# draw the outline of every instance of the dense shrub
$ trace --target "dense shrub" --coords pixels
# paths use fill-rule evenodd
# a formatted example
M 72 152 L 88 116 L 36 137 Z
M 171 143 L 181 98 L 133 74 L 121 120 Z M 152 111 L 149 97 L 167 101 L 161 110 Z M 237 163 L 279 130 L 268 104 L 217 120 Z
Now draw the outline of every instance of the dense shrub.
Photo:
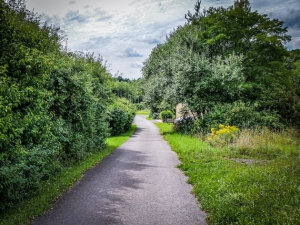
M 160 114 L 157 112 L 153 112 L 152 114 L 152 111 L 150 117 L 153 119 L 159 119 L 160 118 Z
M 111 135 L 116 135 L 122 133 L 130 128 L 134 118 L 136 110 L 135 106 L 128 101 L 127 99 L 123 98 L 121 99 L 115 99 L 115 102 L 109 108 L 107 115 L 106 120 L 109 124 L 110 132 Z
M 143 103 L 136 103 L 135 105 L 137 110 L 145 110 L 146 108 L 145 104 Z
M 238 101 L 231 104 L 222 104 L 216 105 L 212 108 L 199 119 L 199 124 L 197 129 L 209 134 L 211 128 L 216 127 L 220 124 L 231 125 L 231 124 L 243 129 L 243 128 L 258 127 L 280 128 L 283 126 L 280 122 L 280 116 L 276 112 L 272 112 L 264 110 L 265 111 L 259 111 L 255 105 L 248 104 Z
M 96 58 L 94 60 L 90 54 L 85 55 L 78 53 L 67 56 L 63 55 L 57 60 L 57 64 L 62 66 L 53 68 L 46 87 L 54 91 L 55 95 L 50 108 L 50 112 L 55 115 L 55 119 L 62 127 L 56 133 L 59 137 L 65 151 L 62 152 L 61 157 L 71 163 L 82 159 L 90 152 L 104 148 L 105 140 L 108 135 L 108 128 L 105 119 L 105 112 L 108 105 L 108 96 L 107 91 L 103 84 L 107 78 L 105 71 L 101 65 L 101 61 Z
M 160 113 L 160 117 L 163 121 L 164 122 L 167 120 L 165 119 L 170 119 L 174 118 L 174 114 L 169 110 L 165 110 L 161 112 Z
M 107 87 L 109 77 L 101 58 L 97 58 L 90 54 L 71 53 L 62 51 L 60 43 L 61 38 L 57 29 L 41 24 L 35 14 L 27 11 L 22 1 L 6 1 L 0 0 L 0 18 L 1 22 L 0 29 L 0 120 L 0 211 L 10 207 L 35 193 L 44 180 L 48 179 L 64 166 L 74 163 L 82 159 L 92 152 L 102 150 L 108 133 L 108 127 L 104 117 L 108 107 L 110 91 Z
M 191 116 L 184 116 L 180 118 L 175 120 L 173 130 L 174 128 L 174 131 L 184 134 L 193 134 L 195 130 L 195 118 Z

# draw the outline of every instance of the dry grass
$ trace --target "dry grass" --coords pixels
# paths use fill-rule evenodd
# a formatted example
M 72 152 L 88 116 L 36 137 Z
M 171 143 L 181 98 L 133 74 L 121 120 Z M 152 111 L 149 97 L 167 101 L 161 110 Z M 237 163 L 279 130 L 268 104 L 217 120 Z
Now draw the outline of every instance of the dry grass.
M 241 155 L 246 156 L 257 158 L 261 158 L 272 159 L 279 157 L 285 157 L 289 155 L 300 155 L 300 135 L 299 131 L 292 129 L 285 130 L 277 132 L 270 131 L 270 130 L 265 128 L 260 130 L 249 130 L 251 129 L 241 131 L 238 137 L 234 140 L 235 141 L 227 146 L 235 152 Z

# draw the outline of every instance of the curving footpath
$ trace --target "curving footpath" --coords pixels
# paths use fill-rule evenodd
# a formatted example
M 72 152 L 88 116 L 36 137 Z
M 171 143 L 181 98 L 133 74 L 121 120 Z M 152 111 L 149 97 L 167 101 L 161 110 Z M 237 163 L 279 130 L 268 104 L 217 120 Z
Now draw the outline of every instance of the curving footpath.
M 176 155 L 162 138 L 156 126 L 151 122 L 140 116 L 136 116 L 135 121 L 138 127 L 134 135 L 125 143 L 117 149 L 109 156 L 93 169 L 88 171 L 84 176 L 71 190 L 61 197 L 49 212 L 33 221 L 33 225 L 130 225 L 198 225 L 207 224 L 205 219 L 206 217 L 205 213 L 200 210 L 195 198 L 191 193 L 192 187 L 186 183 L 187 179 L 176 166 L 180 163 Z

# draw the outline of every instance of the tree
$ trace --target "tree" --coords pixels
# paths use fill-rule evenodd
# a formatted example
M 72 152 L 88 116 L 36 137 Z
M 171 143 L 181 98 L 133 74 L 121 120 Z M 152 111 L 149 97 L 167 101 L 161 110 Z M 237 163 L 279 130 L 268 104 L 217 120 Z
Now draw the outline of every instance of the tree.
M 287 60 L 288 52 L 283 45 L 290 40 L 286 27 L 283 27 L 283 22 L 276 19 L 271 19 L 266 15 L 261 15 L 256 11 L 252 11 L 249 0 L 235 1 L 233 5 L 227 8 L 220 7 L 216 8 L 212 7 L 200 13 L 201 0 L 196 2 L 194 15 L 190 12 L 186 15 L 187 23 L 170 33 L 165 43 L 156 46 L 149 57 L 144 63 L 142 70 L 146 88 L 145 95 L 145 101 L 153 112 L 169 106 L 171 110 L 178 102 L 183 102 L 195 112 L 199 113 L 210 112 L 217 105 L 233 105 L 238 101 L 244 106 L 260 112 L 270 113 L 275 122 L 281 115 L 282 122 L 287 123 L 286 116 L 290 117 L 297 112 L 292 108 L 291 99 L 295 99 L 295 94 L 291 94 L 290 90 L 296 77 L 292 71 L 295 67 L 294 62 L 297 58 L 297 52 L 293 52 L 293 59 Z
M 223 57 L 233 53 L 238 54 L 242 54 L 244 57 L 243 65 L 247 83 L 244 85 L 244 98 L 255 101 L 269 85 L 272 82 L 276 79 L 274 75 L 278 70 L 282 70 L 283 60 L 286 55 L 287 57 L 287 52 L 283 44 L 290 40 L 290 36 L 287 33 L 287 28 L 283 26 L 283 22 L 276 19 L 272 20 L 265 15 L 261 15 L 256 11 L 252 12 L 249 1 L 243 0 L 241 1 L 235 1 L 233 6 L 226 9 L 222 8 L 209 8 L 206 13 L 206 16 L 201 18 L 201 34 L 209 49 L 210 57 L 215 57 L 219 55 Z

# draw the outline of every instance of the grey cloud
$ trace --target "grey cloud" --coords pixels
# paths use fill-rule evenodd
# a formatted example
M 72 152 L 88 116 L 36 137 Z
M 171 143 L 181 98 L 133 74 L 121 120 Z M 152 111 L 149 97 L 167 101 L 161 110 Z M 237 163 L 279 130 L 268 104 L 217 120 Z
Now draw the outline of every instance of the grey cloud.
M 126 48 L 124 52 L 124 56 L 122 57 L 143 57 L 143 55 L 142 55 L 135 50 L 134 51 L 133 47 L 129 47 L 127 48 Z
M 257 9 L 260 13 L 261 9 L 265 9 L 269 11 L 271 11 L 278 6 L 283 5 L 281 6 L 285 6 L 298 5 L 299 4 L 299 0 L 291 0 L 287 1 L 277 0 L 263 0 L 265 1 L 259 0 L 252 0 L 251 2 L 250 0 L 251 6 L 253 9 Z
M 70 1 L 69 4 L 71 5 L 72 4 L 76 4 L 76 1 Z
M 140 42 L 144 42 L 148 44 L 158 44 L 163 42 L 162 37 L 156 36 L 158 37 L 154 36 L 148 36 L 144 37 L 139 40 Z
M 65 17 L 65 21 L 66 23 L 70 23 L 75 22 L 82 23 L 86 22 L 89 17 L 88 15 L 84 15 L 79 13 L 79 11 L 68 11 L 70 12 L 66 13 Z
M 282 20 L 286 23 L 284 24 L 290 28 L 294 28 L 299 29 L 300 27 L 300 9 L 294 10 L 296 9 L 292 9 L 287 13 L 288 14 L 284 16 L 283 15 Z
M 91 50 L 99 48 L 99 46 L 108 46 L 112 40 L 111 38 L 107 37 L 92 37 L 86 42 L 81 43 L 78 47 L 79 47 L 80 50 Z
M 100 8 L 96 8 L 95 10 L 94 8 L 94 11 L 96 15 L 97 21 L 102 21 L 111 19 L 113 16 Z
M 295 40 L 292 40 L 292 49 L 300 49 L 300 38 L 299 38 Z
M 133 68 L 142 68 L 142 64 L 140 63 L 132 63 L 130 66 Z

